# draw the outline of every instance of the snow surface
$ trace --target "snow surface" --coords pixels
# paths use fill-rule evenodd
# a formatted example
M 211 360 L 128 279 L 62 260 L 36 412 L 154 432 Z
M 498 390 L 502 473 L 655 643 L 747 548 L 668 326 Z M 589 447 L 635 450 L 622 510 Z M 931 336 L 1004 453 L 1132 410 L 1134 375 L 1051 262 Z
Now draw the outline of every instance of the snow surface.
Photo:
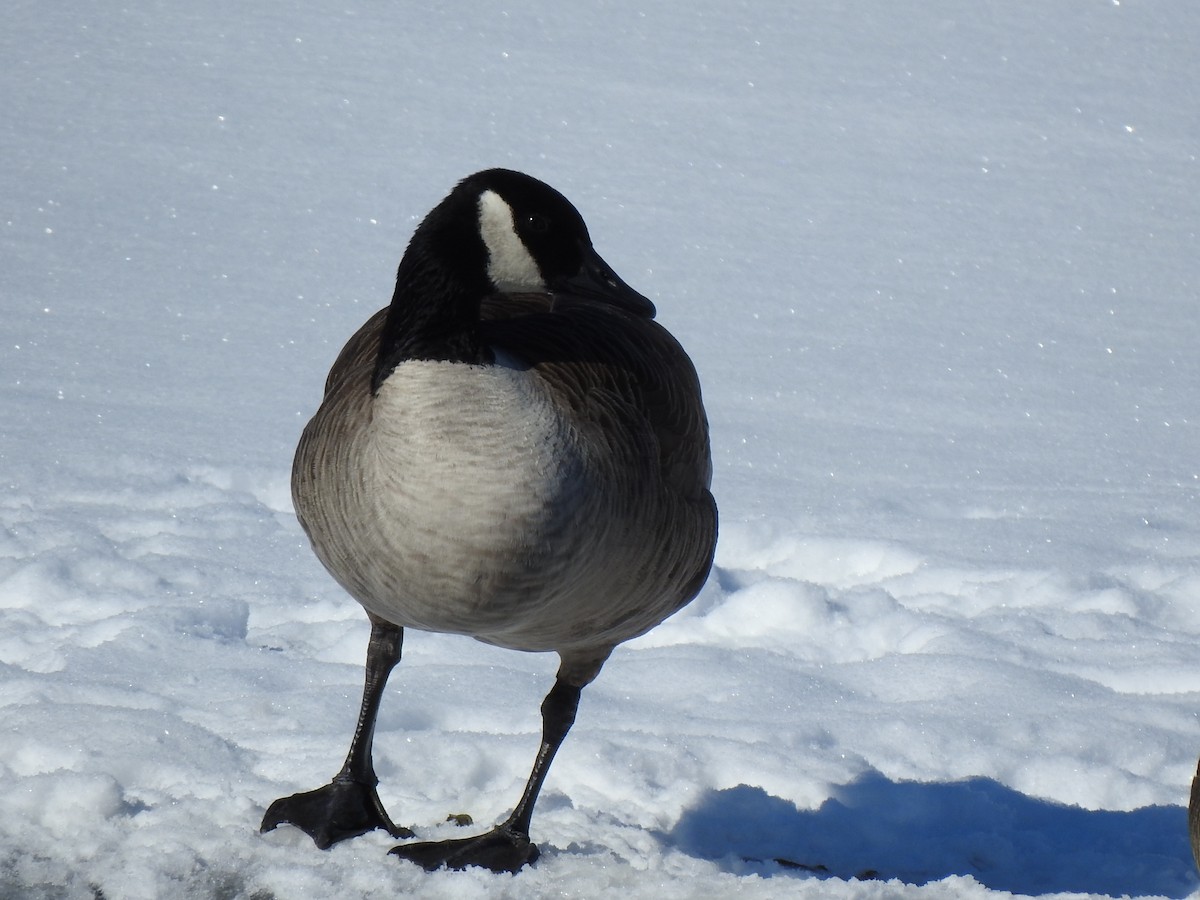
M 173 3 L 57 4 L 10 0 L 0 34 L 2 60 L 0 443 L 0 897 L 42 898 L 679 897 L 990 898 L 1019 894 L 1189 896 L 1200 887 L 1186 844 L 1184 803 L 1200 743 L 1200 361 L 1196 302 L 1200 281 L 1200 5 L 1184 0 L 688 3 L 415 4 Z M 723 527 L 714 576 L 691 608 L 617 652 L 585 698 L 533 821 L 543 860 L 520 876 L 422 871 L 385 856 L 391 840 L 376 832 L 321 853 L 296 829 L 256 832 L 269 800 L 325 782 L 342 761 L 357 705 L 368 623 L 311 556 L 287 499 L 289 457 L 340 343 L 390 296 L 394 268 L 414 224 L 463 175 L 494 164 L 524 169 L 561 189 L 582 209 L 601 253 L 651 300 L 694 357 L 706 390 Z M 414 632 L 383 706 L 376 748 L 382 795 L 397 821 L 437 835 L 448 813 L 469 812 L 483 825 L 508 812 L 527 773 L 555 660 Z

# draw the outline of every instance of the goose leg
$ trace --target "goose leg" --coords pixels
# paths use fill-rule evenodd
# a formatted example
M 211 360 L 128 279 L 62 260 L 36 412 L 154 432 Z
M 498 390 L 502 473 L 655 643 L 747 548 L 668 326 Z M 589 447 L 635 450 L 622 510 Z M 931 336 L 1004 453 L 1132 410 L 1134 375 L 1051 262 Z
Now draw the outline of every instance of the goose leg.
M 325 849 L 342 840 L 358 836 L 377 828 L 383 828 L 395 837 L 411 836 L 411 832 L 393 825 L 376 792 L 378 780 L 373 767 L 372 748 L 376 720 L 387 679 L 400 658 L 403 638 L 403 629 L 371 616 L 372 629 L 367 653 L 365 682 L 361 708 L 350 750 L 341 771 L 324 787 L 275 800 L 266 811 L 260 830 L 265 833 L 285 823 L 299 827 L 309 835 L 320 849 Z
M 560 677 L 542 702 L 543 737 L 531 774 L 519 803 L 508 818 L 489 832 L 473 837 L 442 841 L 405 844 L 392 848 L 391 853 L 414 862 L 430 872 L 443 866 L 456 870 L 478 865 L 496 872 L 515 872 L 537 859 L 540 850 L 530 841 L 529 830 L 534 806 L 554 756 L 574 721 L 582 688 L 568 683 Z

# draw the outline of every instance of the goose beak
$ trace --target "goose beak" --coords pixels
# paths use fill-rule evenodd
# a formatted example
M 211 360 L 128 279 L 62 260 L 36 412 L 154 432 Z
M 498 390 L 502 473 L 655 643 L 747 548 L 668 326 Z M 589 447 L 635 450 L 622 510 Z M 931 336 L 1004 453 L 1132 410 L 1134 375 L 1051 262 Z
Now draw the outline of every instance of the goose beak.
M 578 273 L 549 286 L 554 289 L 600 300 L 646 318 L 653 318 L 656 313 L 654 304 L 623 281 L 589 244 L 583 251 L 583 260 Z

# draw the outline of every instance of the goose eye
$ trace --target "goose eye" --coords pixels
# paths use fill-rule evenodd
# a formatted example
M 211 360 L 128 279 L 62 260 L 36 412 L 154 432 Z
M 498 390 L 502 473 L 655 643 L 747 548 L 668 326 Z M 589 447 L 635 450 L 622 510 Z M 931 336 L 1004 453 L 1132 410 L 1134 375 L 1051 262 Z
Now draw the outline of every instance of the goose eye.
M 550 221 L 547 217 L 540 214 L 532 214 L 527 217 L 526 224 L 530 232 L 538 235 L 547 233 L 550 227 Z

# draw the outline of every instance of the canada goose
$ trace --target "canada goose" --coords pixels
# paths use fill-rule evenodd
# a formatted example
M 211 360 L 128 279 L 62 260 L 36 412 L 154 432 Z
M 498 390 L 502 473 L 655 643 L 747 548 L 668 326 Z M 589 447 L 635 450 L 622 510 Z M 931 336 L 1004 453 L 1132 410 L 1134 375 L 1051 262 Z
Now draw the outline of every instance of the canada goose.
M 292 491 L 297 515 L 324 567 L 365 609 L 371 624 L 362 707 L 345 765 L 328 786 L 276 800 L 264 814 L 262 832 L 287 822 L 306 831 L 321 848 L 379 827 L 403 837 L 378 798 L 372 756 L 374 726 L 386 680 L 400 658 L 404 628 L 455 633 L 518 651 L 556 651 L 561 659 L 555 684 L 542 702 L 543 737 L 525 791 L 510 816 L 488 833 L 463 839 L 398 845 L 392 852 L 430 869 L 473 866 L 515 872 L 539 855 L 528 834 L 534 805 L 555 753 L 574 721 L 581 690 L 594 679 L 615 646 L 654 627 L 693 598 L 710 572 L 717 534 L 707 423 L 696 372 L 681 346 L 654 320 L 654 305 L 620 280 L 594 250 L 582 217 L 563 195 L 526 174 L 494 168 L 466 178 L 419 224 L 401 261 L 392 303 L 369 319 L 346 344 L 329 373 L 322 404 L 303 432 L 293 464 Z

